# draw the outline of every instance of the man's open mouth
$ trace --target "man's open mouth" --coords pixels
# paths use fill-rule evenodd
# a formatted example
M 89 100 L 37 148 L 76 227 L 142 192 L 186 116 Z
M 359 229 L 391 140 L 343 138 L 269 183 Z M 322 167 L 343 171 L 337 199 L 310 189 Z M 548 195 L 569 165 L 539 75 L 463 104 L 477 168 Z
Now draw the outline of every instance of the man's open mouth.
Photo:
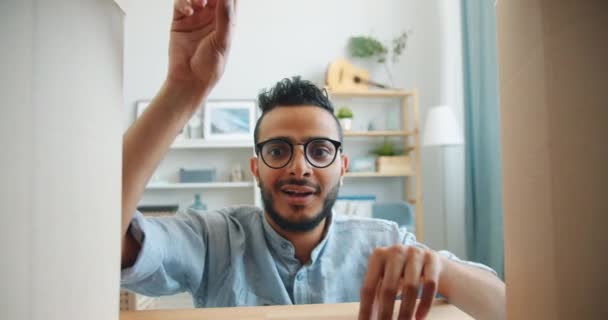
M 312 192 L 302 192 L 288 191 L 284 191 L 282 192 L 290 196 L 299 197 L 304 197 L 309 196 L 315 194 Z
M 301 198 L 311 196 L 315 194 L 316 190 L 313 188 L 305 186 L 298 186 L 288 185 L 281 188 L 281 192 L 291 197 L 297 197 Z

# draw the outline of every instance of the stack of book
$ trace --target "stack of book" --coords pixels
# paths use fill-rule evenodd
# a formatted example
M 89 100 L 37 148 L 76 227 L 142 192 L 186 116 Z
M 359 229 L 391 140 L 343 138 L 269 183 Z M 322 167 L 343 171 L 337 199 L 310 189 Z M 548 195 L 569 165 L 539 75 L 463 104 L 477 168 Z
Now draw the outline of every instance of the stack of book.
M 155 217 L 162 216 L 170 216 L 175 214 L 178 210 L 179 206 L 176 204 L 171 204 L 167 205 L 142 205 L 137 207 L 137 210 L 145 216 Z

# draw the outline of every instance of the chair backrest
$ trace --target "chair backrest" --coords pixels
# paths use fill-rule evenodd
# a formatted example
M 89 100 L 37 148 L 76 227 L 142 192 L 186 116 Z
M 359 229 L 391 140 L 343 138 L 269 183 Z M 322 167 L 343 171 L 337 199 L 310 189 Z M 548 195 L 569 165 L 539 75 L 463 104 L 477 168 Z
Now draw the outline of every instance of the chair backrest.
M 403 201 L 398 202 L 377 202 L 373 204 L 372 211 L 372 217 L 396 222 L 400 227 L 407 227 L 407 229 L 412 229 L 414 224 L 414 220 L 412 207 L 407 203 Z

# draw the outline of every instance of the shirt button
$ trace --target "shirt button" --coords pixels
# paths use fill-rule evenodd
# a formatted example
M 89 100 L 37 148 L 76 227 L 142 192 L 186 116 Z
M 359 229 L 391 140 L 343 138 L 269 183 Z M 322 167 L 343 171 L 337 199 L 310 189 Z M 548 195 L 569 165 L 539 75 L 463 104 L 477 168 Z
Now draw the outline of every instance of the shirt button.
M 296 277 L 297 280 L 300 281 L 302 280 L 304 276 L 302 275 L 304 274 L 298 274 Z
M 282 249 L 287 249 L 289 245 L 286 243 L 282 243 L 281 246 Z

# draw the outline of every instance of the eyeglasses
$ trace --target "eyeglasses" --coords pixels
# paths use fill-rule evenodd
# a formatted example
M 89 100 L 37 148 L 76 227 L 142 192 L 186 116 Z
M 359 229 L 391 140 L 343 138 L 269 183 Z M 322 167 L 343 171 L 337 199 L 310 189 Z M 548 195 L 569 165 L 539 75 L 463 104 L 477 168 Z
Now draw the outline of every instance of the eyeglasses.
M 325 168 L 329 166 L 335 161 L 338 151 L 342 151 L 341 142 L 326 138 L 318 138 L 312 139 L 302 144 L 293 144 L 286 140 L 277 138 L 278 139 L 272 139 L 256 144 L 256 154 L 261 157 L 264 163 L 271 168 L 278 169 L 285 167 L 291 160 L 293 156 L 293 150 L 295 145 L 303 145 L 305 158 L 310 165 L 317 168 Z

